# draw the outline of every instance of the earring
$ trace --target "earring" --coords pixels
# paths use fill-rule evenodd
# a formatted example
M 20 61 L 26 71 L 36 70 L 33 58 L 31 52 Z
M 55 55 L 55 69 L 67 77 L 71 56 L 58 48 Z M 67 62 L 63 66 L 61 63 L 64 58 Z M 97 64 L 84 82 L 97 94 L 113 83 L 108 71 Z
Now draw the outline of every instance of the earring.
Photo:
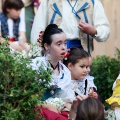
M 50 50 L 48 48 L 47 52 L 47 56 L 49 60 L 50 58 Z
M 47 53 L 50 54 L 50 50 L 48 48 Z

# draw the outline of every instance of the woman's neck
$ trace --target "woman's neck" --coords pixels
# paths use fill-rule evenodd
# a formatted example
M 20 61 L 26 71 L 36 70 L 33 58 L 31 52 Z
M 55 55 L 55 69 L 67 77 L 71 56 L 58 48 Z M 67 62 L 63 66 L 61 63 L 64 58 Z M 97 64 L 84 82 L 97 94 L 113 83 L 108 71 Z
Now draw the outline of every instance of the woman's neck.
M 48 60 L 51 65 L 52 68 L 55 69 L 59 66 L 58 65 L 59 60 L 57 60 L 49 56 L 48 55 Z
M 57 62 L 50 60 L 48 60 L 52 68 L 55 69 L 58 67 L 58 60 Z

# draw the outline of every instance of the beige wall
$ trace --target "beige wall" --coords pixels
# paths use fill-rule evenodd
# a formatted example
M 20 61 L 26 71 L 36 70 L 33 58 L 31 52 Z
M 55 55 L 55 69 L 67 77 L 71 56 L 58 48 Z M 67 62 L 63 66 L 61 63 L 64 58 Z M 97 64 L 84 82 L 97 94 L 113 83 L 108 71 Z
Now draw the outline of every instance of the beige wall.
M 114 57 L 115 51 L 115 49 L 116 47 L 120 49 L 120 35 L 119 37 L 120 33 L 120 0 L 101 0 L 105 10 L 105 12 L 107 16 L 110 23 L 111 32 L 110 36 L 106 42 L 96 42 L 98 41 L 94 40 L 94 51 L 92 52 L 92 56 L 95 57 L 98 55 L 107 55 L 113 57 Z M 3 0 L 0 0 L 0 7 L 1 5 L 1 1 Z
M 95 48 L 92 54 L 93 57 L 96 57 L 98 55 L 107 55 L 113 57 L 115 57 L 115 49 L 116 47 L 120 49 L 120 0 L 102 0 L 102 3 L 104 7 L 106 14 L 110 23 L 111 32 L 110 36 L 106 42 L 96 42 L 96 40 L 94 40 L 94 48 Z
M 2 0 L 0 0 L 0 13 L 2 10 Z

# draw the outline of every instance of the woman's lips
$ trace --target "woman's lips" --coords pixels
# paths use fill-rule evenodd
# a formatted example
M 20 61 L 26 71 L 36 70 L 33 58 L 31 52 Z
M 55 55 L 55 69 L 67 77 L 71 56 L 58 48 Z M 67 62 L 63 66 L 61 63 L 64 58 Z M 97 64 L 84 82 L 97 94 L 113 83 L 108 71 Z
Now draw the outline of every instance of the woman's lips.
M 66 55 L 65 54 L 65 52 L 61 53 L 62 56 Z

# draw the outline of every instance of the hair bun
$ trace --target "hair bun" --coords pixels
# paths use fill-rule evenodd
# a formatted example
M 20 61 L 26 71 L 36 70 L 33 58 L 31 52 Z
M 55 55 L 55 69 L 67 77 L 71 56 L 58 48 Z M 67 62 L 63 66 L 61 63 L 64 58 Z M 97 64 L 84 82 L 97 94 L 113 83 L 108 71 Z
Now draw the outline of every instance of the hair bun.
M 48 32 L 52 29 L 57 29 L 59 27 L 55 24 L 50 24 L 46 27 L 45 32 Z

